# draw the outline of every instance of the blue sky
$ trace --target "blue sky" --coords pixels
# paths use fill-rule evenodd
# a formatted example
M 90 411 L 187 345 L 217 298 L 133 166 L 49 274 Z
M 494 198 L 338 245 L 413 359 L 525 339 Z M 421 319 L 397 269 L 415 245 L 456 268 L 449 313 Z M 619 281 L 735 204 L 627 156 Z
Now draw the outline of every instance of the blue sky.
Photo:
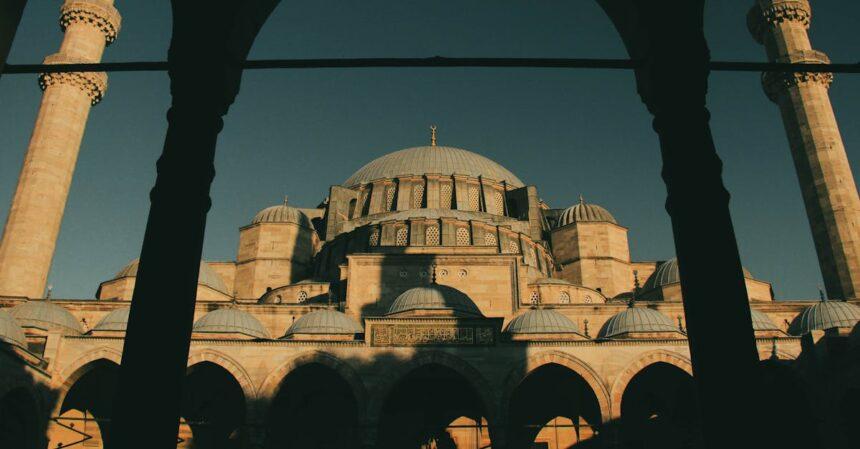
M 630 230 L 631 254 L 637 260 L 666 259 L 674 253 L 660 170 L 659 148 L 650 118 L 635 93 L 633 74 L 627 71 L 526 69 L 325 69 L 246 71 L 241 91 L 220 135 L 204 255 L 207 260 L 231 260 L 235 254 L 239 230 L 257 211 L 289 195 L 294 205 L 313 207 L 324 198 L 330 185 L 339 183 L 369 160 L 397 149 L 428 143 L 428 125 L 437 124 L 440 144 L 466 148 L 492 158 L 538 188 L 542 198 L 555 208 L 574 204 L 579 194 L 609 209 Z M 489 57 L 626 57 L 623 46 L 604 13 L 591 1 L 380 1 L 299 0 L 282 2 L 262 31 L 252 51 L 251 58 L 484 56 Z M 115 73 L 104 101 L 93 109 L 80 154 L 50 278 L 55 297 L 92 298 L 99 282 L 108 278 L 139 253 L 155 171 L 166 128 L 165 112 L 169 103 L 168 80 L 165 73 Z M 772 282 L 778 298 L 816 297 L 821 279 L 786 138 L 777 108 L 764 97 L 757 73 L 714 72 L 710 80 L 709 106 L 716 145 L 725 163 L 724 177 L 732 197 L 731 208 L 744 264 L 757 277 Z M 41 96 L 33 75 L 5 75 L 0 80 L 0 220 L 5 220 Z M 117 1 L 124 22 L 117 42 L 106 50 L 105 61 L 164 60 L 171 29 L 169 2 Z M 765 52 L 746 32 L 745 14 L 752 1 L 708 1 L 705 25 L 714 60 L 762 61 Z M 812 44 L 836 62 L 858 62 L 860 5 L 848 2 L 814 2 Z M 57 24 L 59 0 L 29 1 L 9 61 L 13 63 L 33 63 L 58 50 L 62 35 Z M 829 91 L 853 167 L 857 167 L 860 144 L 860 75 L 840 75 Z

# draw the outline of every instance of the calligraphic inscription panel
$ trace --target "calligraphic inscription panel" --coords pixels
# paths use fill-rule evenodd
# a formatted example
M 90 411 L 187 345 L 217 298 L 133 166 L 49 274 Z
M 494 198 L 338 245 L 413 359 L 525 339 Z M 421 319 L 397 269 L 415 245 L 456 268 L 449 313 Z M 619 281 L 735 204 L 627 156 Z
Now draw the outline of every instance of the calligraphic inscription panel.
M 494 341 L 493 329 L 488 327 L 442 326 L 432 325 L 396 324 L 379 324 L 372 327 L 371 345 L 376 346 L 412 346 L 445 345 L 471 346 L 476 345 L 491 345 Z

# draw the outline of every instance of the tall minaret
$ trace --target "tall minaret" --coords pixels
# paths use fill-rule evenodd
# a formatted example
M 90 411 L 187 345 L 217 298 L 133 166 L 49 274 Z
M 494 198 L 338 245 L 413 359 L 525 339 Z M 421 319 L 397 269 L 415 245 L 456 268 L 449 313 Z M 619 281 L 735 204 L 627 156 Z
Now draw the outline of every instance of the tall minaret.
M 831 73 L 803 73 L 767 72 L 762 77 L 763 87 L 769 99 L 779 106 L 789 141 L 827 293 L 832 298 L 856 298 L 860 293 L 860 223 L 860 199 L 828 94 L 828 89 L 833 77 Z M 811 9 L 808 0 L 756 0 L 756 4 L 748 15 L 748 26 L 754 38 L 765 47 L 769 62 L 829 63 L 829 58 L 823 53 L 812 49 L 807 32 L 811 17 Z
M 0 295 L 38 297 L 43 295 L 83 134 L 91 106 L 100 101 L 107 87 L 106 73 L 86 72 L 41 74 L 39 83 L 44 92 L 0 245 Z M 100 62 L 105 46 L 114 41 L 120 28 L 121 19 L 111 0 L 66 0 L 61 8 L 60 25 L 65 33 L 59 52 L 46 58 L 45 64 Z

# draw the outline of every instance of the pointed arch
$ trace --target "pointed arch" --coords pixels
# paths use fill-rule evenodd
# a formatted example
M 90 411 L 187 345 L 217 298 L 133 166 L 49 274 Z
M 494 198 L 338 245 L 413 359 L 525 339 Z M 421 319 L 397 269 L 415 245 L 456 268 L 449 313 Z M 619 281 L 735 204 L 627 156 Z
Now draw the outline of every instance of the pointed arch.
M 209 362 L 219 366 L 232 375 L 232 376 L 241 387 L 247 403 L 252 402 L 257 396 L 257 391 L 250 376 L 240 363 L 223 353 L 209 349 L 202 349 L 204 350 L 193 351 L 188 358 L 187 366 L 190 370 L 194 365 L 204 362 Z
M 614 419 L 621 417 L 621 403 L 624 392 L 634 376 L 650 365 L 660 362 L 675 366 L 693 377 L 692 363 L 688 358 L 680 354 L 664 350 L 654 350 L 641 355 L 625 367 L 616 378 L 612 385 L 611 394 L 611 408 L 612 414 L 611 418 Z

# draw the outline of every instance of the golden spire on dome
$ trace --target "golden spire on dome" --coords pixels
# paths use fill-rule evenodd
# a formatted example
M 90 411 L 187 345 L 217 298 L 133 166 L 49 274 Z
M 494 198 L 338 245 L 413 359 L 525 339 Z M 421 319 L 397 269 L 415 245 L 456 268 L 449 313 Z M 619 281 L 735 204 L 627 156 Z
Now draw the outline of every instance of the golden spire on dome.
M 436 146 L 437 142 L 436 133 L 437 129 L 436 125 L 432 125 L 430 126 L 431 136 L 431 146 Z

